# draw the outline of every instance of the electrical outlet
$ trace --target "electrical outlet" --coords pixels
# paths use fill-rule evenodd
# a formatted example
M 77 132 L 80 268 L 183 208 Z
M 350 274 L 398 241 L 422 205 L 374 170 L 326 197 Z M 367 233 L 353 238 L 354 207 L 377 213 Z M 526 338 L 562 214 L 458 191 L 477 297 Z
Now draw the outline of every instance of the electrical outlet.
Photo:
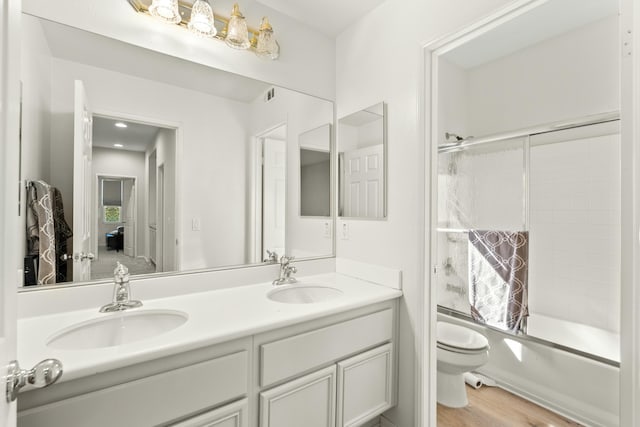
M 192 231 L 200 231 L 201 227 L 201 223 L 199 218 L 193 218 L 192 221 Z
M 340 233 L 342 241 L 343 240 L 349 240 L 349 227 L 348 223 L 344 222 L 341 225 L 340 229 L 341 231 Z

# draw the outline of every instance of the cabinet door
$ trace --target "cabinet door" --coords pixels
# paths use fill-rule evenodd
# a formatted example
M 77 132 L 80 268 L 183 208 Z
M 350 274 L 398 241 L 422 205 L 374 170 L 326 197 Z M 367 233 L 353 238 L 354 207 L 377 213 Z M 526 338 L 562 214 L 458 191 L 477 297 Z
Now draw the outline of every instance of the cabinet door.
M 260 427 L 335 427 L 336 377 L 336 365 L 329 367 L 271 389 L 260 393 Z
M 173 425 L 171 427 L 248 427 L 248 402 L 246 398 L 242 400 L 232 403 Z
M 347 427 L 356 426 L 375 417 L 393 406 L 393 378 L 392 345 L 387 344 L 338 363 L 337 406 L 337 427 Z

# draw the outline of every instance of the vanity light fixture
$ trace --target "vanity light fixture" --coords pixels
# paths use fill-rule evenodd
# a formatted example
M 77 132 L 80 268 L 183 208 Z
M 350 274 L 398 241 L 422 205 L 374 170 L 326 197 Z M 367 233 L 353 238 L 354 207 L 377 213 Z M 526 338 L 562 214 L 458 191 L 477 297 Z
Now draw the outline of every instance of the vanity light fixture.
M 113 144 L 114 147 L 119 148 L 123 148 L 124 146 L 125 145 L 118 143 Z
M 122 122 L 116 122 L 115 125 L 116 127 L 121 128 L 126 128 L 128 127 L 127 124 L 126 124 Z
M 235 3 L 229 18 L 214 13 L 211 7 L 210 0 L 197 0 L 192 4 L 183 0 L 127 0 L 137 12 L 151 15 L 165 22 L 177 24 L 188 29 L 197 35 L 212 38 L 224 42 L 229 46 L 236 49 L 253 51 L 258 57 L 274 60 L 279 57 L 280 49 L 279 45 L 275 38 L 273 29 L 267 18 L 263 16 L 259 29 L 255 29 L 248 26 L 245 18 L 240 11 L 239 5 Z

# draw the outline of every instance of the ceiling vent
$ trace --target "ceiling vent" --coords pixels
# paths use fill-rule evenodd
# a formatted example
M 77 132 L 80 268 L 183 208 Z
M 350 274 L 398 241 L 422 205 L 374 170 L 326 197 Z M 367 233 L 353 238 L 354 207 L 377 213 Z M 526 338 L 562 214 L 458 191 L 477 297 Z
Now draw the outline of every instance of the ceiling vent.
M 275 88 L 271 87 L 265 94 L 264 97 L 264 101 L 267 102 L 268 102 L 274 99 L 275 97 Z

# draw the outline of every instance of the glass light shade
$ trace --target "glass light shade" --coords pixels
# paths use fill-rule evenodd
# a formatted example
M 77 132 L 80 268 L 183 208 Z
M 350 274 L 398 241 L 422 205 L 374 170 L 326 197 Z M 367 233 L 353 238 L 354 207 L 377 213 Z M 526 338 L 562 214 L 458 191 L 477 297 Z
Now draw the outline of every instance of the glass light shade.
M 190 20 L 187 26 L 189 30 L 199 35 L 209 37 L 213 37 L 218 33 L 214 25 L 214 18 L 212 9 L 207 0 L 197 0 L 193 5 Z
M 178 0 L 153 0 L 152 4 L 149 8 L 149 13 L 153 16 L 165 22 L 170 23 L 176 24 L 181 22 L 181 17 L 179 11 L 178 4 Z
M 255 52 L 257 56 L 267 59 L 277 59 L 279 55 L 279 47 L 274 36 L 273 30 L 266 17 L 263 16 L 258 36 L 256 48 Z
M 251 43 L 249 39 L 247 25 L 244 17 L 239 10 L 238 4 L 235 4 L 233 8 L 232 14 L 228 22 L 227 33 L 225 41 L 230 47 L 238 49 L 248 49 Z

